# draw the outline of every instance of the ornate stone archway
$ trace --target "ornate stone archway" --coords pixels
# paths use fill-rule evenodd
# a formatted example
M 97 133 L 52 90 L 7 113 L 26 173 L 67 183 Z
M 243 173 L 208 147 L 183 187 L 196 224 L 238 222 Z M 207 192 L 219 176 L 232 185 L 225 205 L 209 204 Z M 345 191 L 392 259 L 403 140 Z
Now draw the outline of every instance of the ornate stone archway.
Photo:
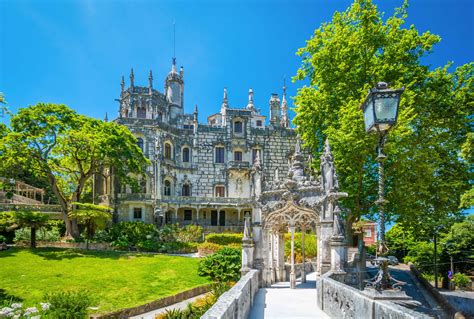
M 309 168 L 305 168 L 299 138 L 292 159 L 287 178 L 279 179 L 277 169 L 273 183 L 262 183 L 260 160 L 258 155 L 253 166 L 252 175 L 256 201 L 251 226 L 250 220 L 246 220 L 244 236 L 242 269 L 244 273 L 253 268 L 261 270 L 261 286 L 267 286 L 277 281 L 285 281 L 286 277 L 284 254 L 284 233 L 291 231 L 291 260 L 290 285 L 293 289 L 296 285 L 296 278 L 294 256 L 294 234 L 297 229 L 302 230 L 302 236 L 307 229 L 315 229 L 317 237 L 317 274 L 321 275 L 330 270 L 343 272 L 347 253 L 338 200 L 348 195 L 339 191 L 338 181 L 329 144 L 326 140 L 324 152 L 321 158 L 321 178 L 315 179 Z M 301 276 L 305 281 L 304 262 L 304 257 Z

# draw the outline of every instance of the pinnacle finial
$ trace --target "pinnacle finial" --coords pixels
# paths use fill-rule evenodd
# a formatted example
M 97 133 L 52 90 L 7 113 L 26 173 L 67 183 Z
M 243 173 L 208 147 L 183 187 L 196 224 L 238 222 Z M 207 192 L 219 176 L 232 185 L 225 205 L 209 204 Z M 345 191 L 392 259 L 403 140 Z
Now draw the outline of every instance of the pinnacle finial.
M 125 83 L 123 74 L 121 78 L 121 84 L 120 82 L 121 86 L 121 92 L 123 93 L 124 91 Z
M 134 75 L 133 68 L 131 68 L 130 77 L 130 86 L 133 87 L 134 85 Z
M 198 111 L 198 105 L 196 104 L 195 106 L 194 113 L 196 113 L 197 115 Z
M 301 138 L 299 134 L 298 134 L 296 142 L 295 151 L 295 155 L 298 154 L 298 155 L 301 154 Z
M 105 114 L 104 122 L 108 122 L 108 115 L 106 111 Z
M 153 86 L 153 79 L 152 70 L 150 70 L 149 73 L 149 78 L 148 76 L 149 82 L 149 88 L 151 89 Z

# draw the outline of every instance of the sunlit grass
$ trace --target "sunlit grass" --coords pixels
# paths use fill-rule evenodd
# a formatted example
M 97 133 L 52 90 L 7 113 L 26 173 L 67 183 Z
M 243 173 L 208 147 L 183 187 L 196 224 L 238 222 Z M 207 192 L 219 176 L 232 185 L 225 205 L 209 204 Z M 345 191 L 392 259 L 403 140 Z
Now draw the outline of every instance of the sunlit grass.
M 104 252 L 77 250 L 51 249 L 16 249 L 0 252 L 0 293 L 22 299 L 26 305 L 32 305 L 44 301 L 44 293 L 66 290 L 88 290 L 95 301 L 94 305 L 100 308 L 95 312 L 105 312 L 140 305 L 162 297 L 172 295 L 181 291 L 207 283 L 207 280 L 197 275 L 197 269 L 198 259 L 174 256 L 143 254 L 133 254 L 114 252 Z

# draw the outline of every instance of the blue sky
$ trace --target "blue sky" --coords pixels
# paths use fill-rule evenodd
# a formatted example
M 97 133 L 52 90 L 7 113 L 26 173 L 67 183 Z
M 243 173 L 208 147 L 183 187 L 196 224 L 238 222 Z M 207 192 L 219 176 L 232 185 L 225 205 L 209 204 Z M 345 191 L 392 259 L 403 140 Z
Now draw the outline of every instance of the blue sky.
M 177 63 L 185 67 L 185 111 L 191 113 L 196 103 L 199 107 L 201 122 L 220 108 L 223 87 L 228 87 L 231 107 L 241 107 L 246 105 L 248 88 L 253 87 L 255 94 L 255 103 L 268 115 L 268 101 L 271 93 L 280 93 L 284 76 L 291 78 L 296 72 L 301 60 L 294 55 L 321 23 L 330 20 L 335 10 L 344 10 L 352 1 L 315 0 L 311 1 L 144 1 L 105 0 L 95 1 L 46 0 L 42 1 L 14 0 L 0 0 L 0 92 L 4 93 L 12 110 L 40 102 L 64 103 L 81 113 L 102 119 L 106 111 L 111 119 L 116 117 L 118 106 L 115 100 L 120 92 L 120 77 L 125 74 L 127 83 L 130 67 L 134 68 L 136 85 L 147 85 L 148 70 L 153 69 L 155 88 L 162 89 L 164 78 L 170 69 L 173 52 L 173 22 L 176 21 L 176 49 Z M 429 30 L 440 35 L 443 39 L 426 62 L 434 67 L 453 61 L 455 66 L 471 61 L 474 50 L 474 2 L 469 0 L 411 0 L 408 23 L 413 24 L 421 31 Z M 402 0 L 375 1 L 387 15 L 391 15 L 394 8 L 401 4 Z M 287 82 L 289 96 L 294 96 L 300 83 Z

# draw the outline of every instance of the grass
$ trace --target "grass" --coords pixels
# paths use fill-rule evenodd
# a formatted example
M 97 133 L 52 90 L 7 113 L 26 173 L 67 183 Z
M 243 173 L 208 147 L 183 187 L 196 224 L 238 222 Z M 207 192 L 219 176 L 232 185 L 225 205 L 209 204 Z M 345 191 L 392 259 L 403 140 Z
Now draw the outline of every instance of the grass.
M 66 249 L 40 248 L 35 250 L 25 249 L 12 249 L 0 252 L 0 295 L 21 299 L 28 306 L 44 302 L 44 293 L 68 290 L 87 290 L 95 301 L 94 306 L 99 307 L 95 312 L 102 313 L 140 305 L 185 290 L 208 283 L 206 279 L 197 275 L 198 259 L 184 257 L 150 254 L 135 254 L 119 252 L 104 252 Z

